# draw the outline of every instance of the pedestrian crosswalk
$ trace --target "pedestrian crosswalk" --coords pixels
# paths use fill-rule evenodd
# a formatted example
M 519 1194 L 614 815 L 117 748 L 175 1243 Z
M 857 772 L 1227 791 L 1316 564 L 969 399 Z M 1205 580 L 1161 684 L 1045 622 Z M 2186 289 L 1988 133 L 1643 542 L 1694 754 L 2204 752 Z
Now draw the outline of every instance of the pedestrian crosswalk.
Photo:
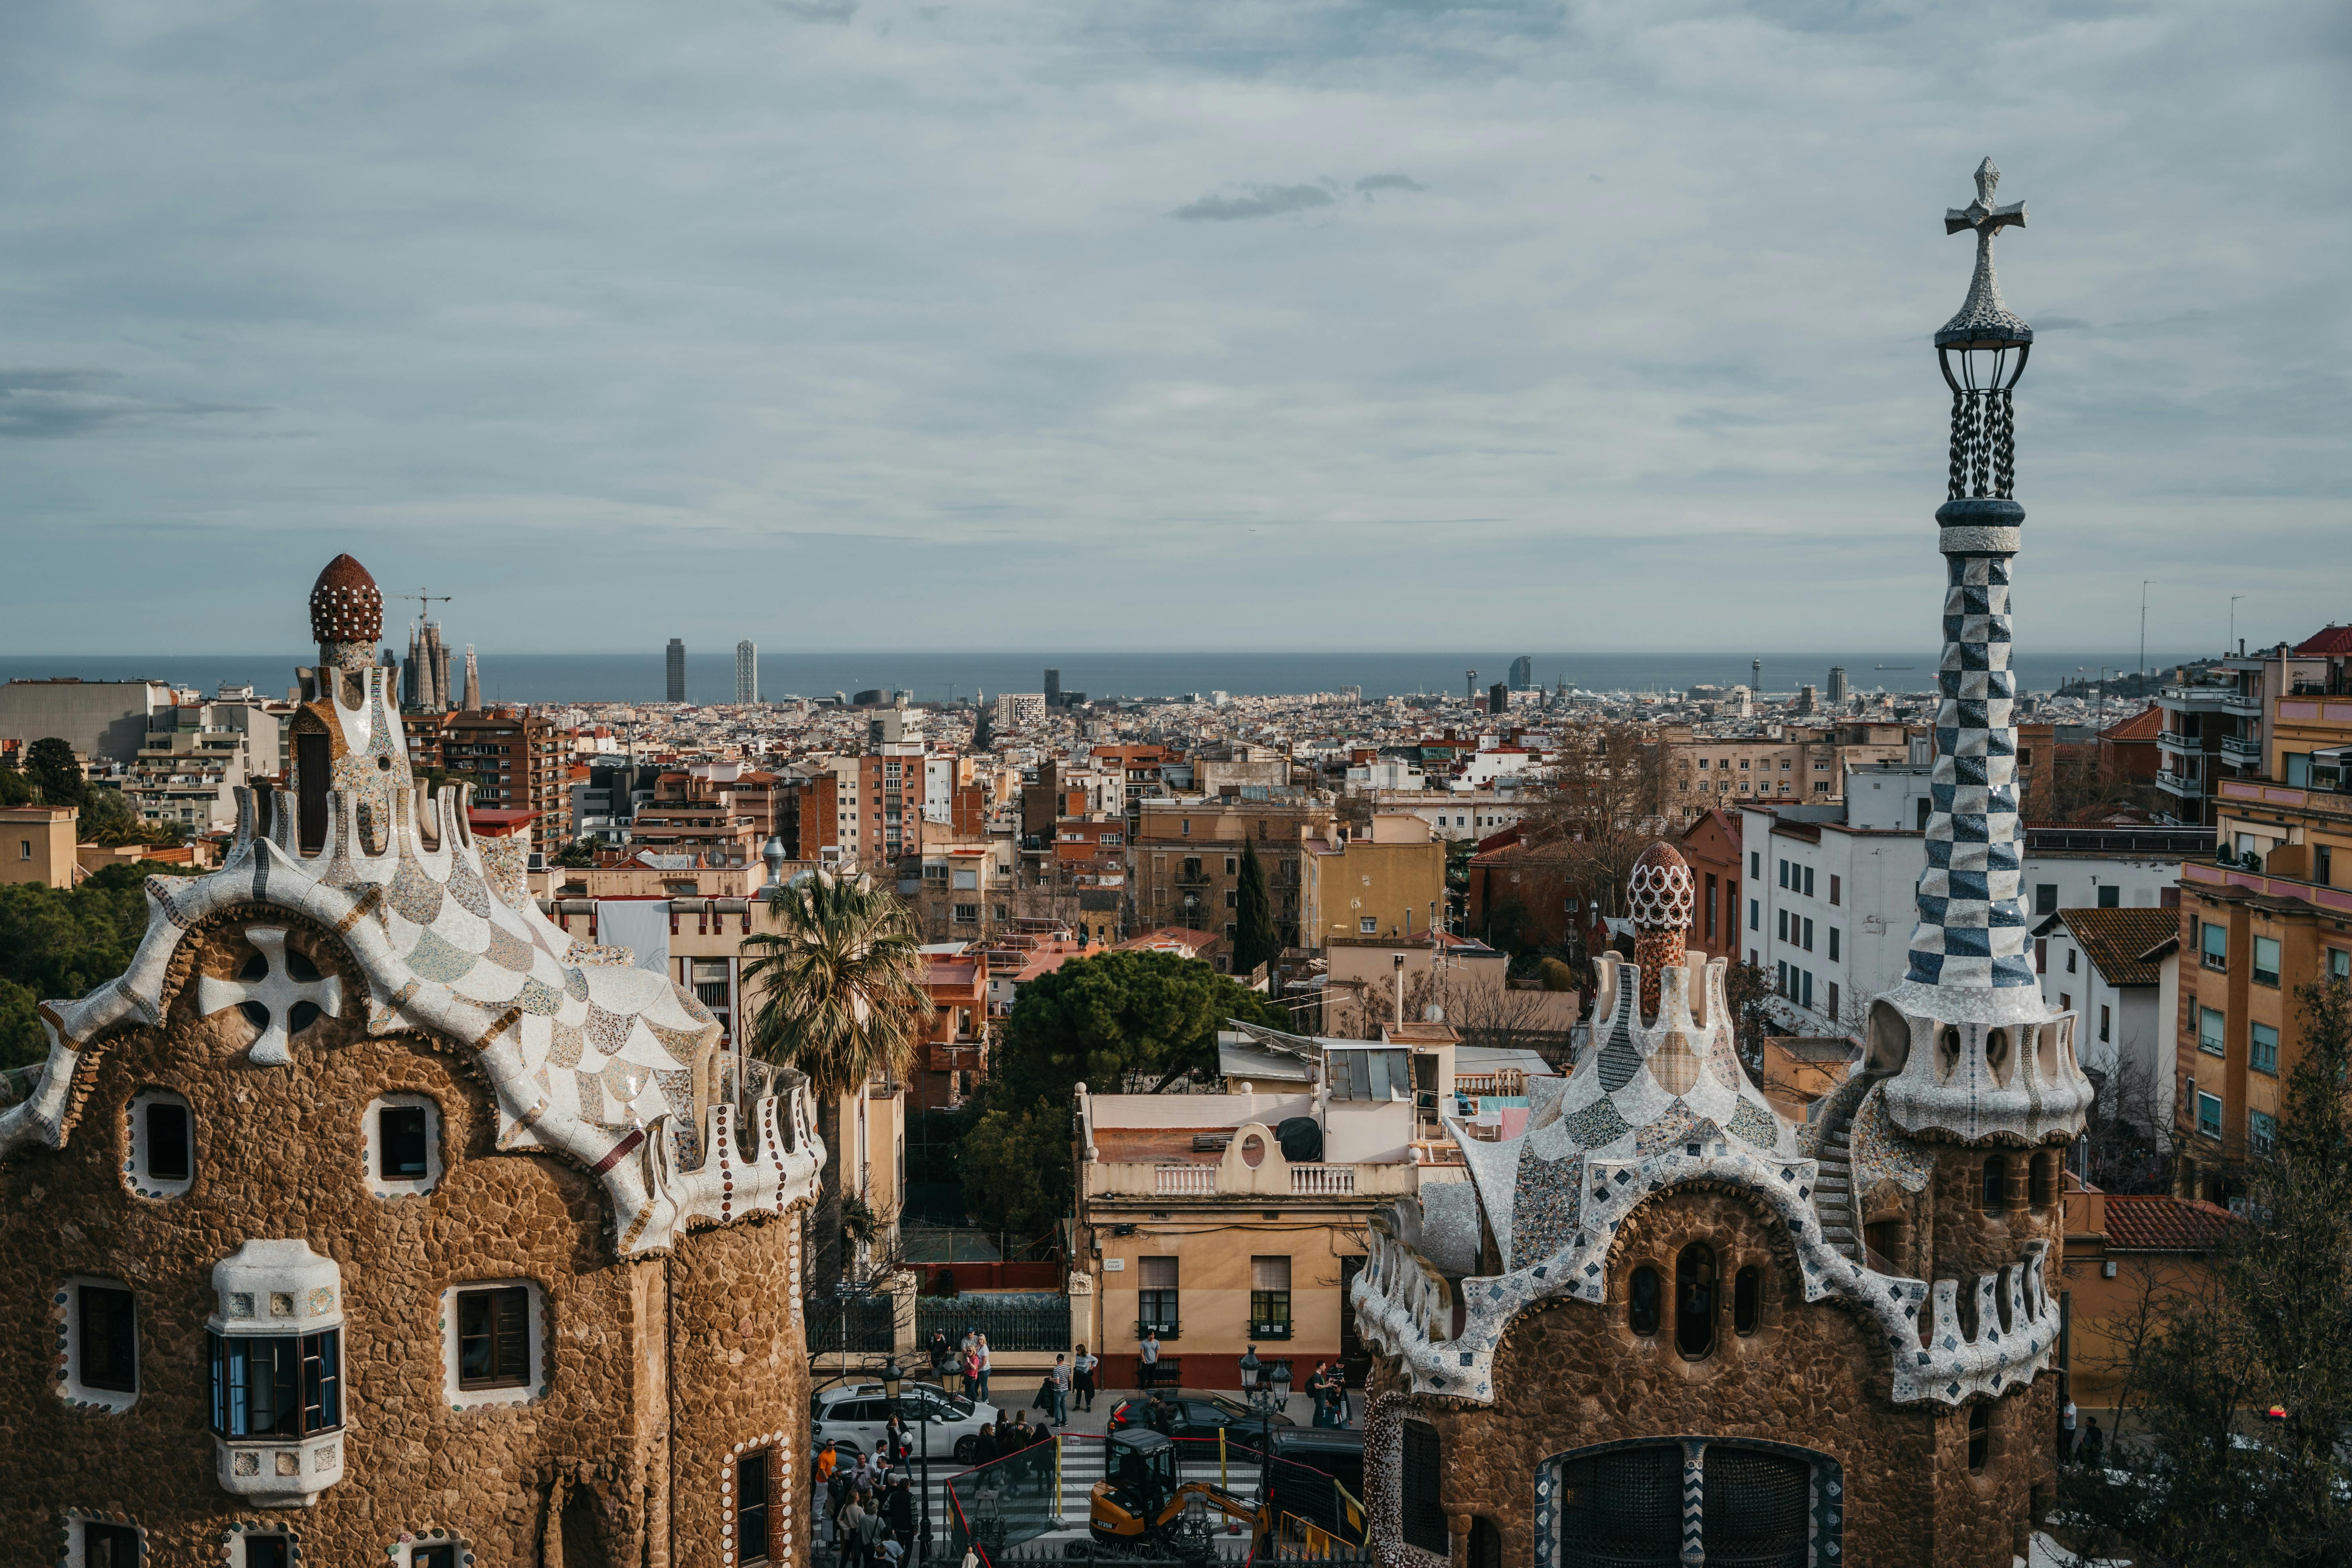
M 1022 1538 L 1050 1542 L 1087 1539 L 1092 1488 L 1106 1476 L 1107 1443 L 1093 1434 L 1072 1434 L 1059 1440 L 1059 1491 L 1049 1500 L 1052 1449 L 1039 1456 L 1037 1475 L 1046 1476 L 1043 1491 L 1025 1479 L 995 1488 L 982 1486 L 982 1473 L 934 1456 L 928 1478 L 915 1466 L 921 1503 L 927 1506 L 934 1538 L 944 1539 L 955 1532 L 956 1505 L 951 1490 L 959 1479 L 968 1518 L 986 1510 L 1017 1521 Z M 1221 1470 L 1212 1452 L 1186 1458 L 1181 1479 L 1219 1484 L 1247 1501 L 1256 1500 L 1258 1476 L 1247 1454 L 1234 1453 Z

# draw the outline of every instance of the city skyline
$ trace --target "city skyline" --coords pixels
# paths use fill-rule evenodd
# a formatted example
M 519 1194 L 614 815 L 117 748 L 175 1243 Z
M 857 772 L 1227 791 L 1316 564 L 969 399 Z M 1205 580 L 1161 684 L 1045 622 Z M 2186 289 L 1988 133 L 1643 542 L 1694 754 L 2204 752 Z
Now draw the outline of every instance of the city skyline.
M 873 0 L 691 18 L 593 12 L 562 37 L 467 12 L 338 13 L 291 37 L 256 13 L 183 26 L 112 9 L 12 19 L 10 126 L 45 158 L 0 176 L 12 340 L 0 362 L 11 645 L 95 650 L 201 596 L 191 646 L 229 647 L 286 603 L 279 542 L 322 532 L 366 553 L 389 584 L 446 586 L 462 557 L 471 601 L 446 607 L 479 645 L 600 647 L 716 624 L 773 647 L 780 584 L 843 584 L 793 599 L 793 637 L 824 645 L 871 636 L 877 553 L 939 644 L 1018 642 L 1009 603 L 1110 604 L 1125 647 L 1326 644 L 1372 625 L 1433 645 L 1478 637 L 1631 646 L 1659 635 L 1636 587 L 1670 579 L 1685 625 L 1776 653 L 1806 595 L 1862 646 L 1895 646 L 1939 592 L 1919 501 L 1940 472 L 1939 389 L 1913 373 L 1953 288 L 1939 210 L 1987 152 L 2044 213 L 2004 251 L 2011 288 L 2035 300 L 2037 398 L 2018 439 L 2038 479 L 2025 625 L 2044 648 L 2131 647 L 2146 577 L 2156 611 L 2218 646 L 2227 601 L 2288 637 L 2341 612 L 2321 559 L 2344 514 L 2343 201 L 2341 46 L 2307 7 L 2242 7 L 2219 34 L 2198 7 L 2158 4 L 2095 27 L 2057 5 L 1968 16 L 1492 7 L 1076 16 L 1020 4 L 978 17 Z M 234 168 L 237 223 L 215 221 Z

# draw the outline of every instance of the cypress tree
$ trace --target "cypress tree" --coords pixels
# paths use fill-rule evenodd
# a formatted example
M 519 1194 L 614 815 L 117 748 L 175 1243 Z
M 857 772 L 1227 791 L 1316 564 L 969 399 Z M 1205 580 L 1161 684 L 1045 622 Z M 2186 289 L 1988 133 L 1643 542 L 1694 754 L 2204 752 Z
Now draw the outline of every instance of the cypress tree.
M 1260 963 L 1270 963 L 1278 952 L 1263 867 L 1255 854 L 1254 846 L 1245 843 L 1239 871 L 1236 931 L 1233 956 L 1233 973 L 1244 982 Z

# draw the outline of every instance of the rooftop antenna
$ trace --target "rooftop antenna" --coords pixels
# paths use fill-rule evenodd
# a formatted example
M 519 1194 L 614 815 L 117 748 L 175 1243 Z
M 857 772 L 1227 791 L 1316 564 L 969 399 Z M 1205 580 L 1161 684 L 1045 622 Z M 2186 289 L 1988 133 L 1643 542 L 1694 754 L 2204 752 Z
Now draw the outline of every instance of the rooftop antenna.
M 2147 668 L 2145 655 L 2147 605 L 2147 590 L 2152 580 L 2143 580 L 2142 586 L 2143 591 L 2140 610 L 2140 635 L 2138 666 L 2135 672 L 2136 689 L 2144 679 Z
M 2228 657 L 2236 646 L 2236 640 L 2234 637 L 2234 608 L 2237 602 L 2248 595 L 2242 594 L 2229 596 L 2229 613 L 2230 616 L 2229 639 L 2225 642 L 2224 658 Z

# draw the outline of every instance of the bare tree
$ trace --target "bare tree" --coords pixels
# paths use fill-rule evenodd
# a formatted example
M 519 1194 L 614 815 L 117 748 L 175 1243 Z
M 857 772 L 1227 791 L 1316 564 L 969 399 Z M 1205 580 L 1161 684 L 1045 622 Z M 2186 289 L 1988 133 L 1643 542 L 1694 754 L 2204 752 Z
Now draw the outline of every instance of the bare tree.
M 1547 778 L 1549 795 L 1522 819 L 1537 855 L 1556 857 L 1582 892 L 1603 913 L 1622 912 L 1626 882 L 1635 862 L 1651 843 L 1671 835 L 1688 814 L 1693 796 L 1689 756 L 1666 743 L 1651 727 L 1621 721 L 1606 721 L 1569 730 L 1561 735 L 1557 763 Z

